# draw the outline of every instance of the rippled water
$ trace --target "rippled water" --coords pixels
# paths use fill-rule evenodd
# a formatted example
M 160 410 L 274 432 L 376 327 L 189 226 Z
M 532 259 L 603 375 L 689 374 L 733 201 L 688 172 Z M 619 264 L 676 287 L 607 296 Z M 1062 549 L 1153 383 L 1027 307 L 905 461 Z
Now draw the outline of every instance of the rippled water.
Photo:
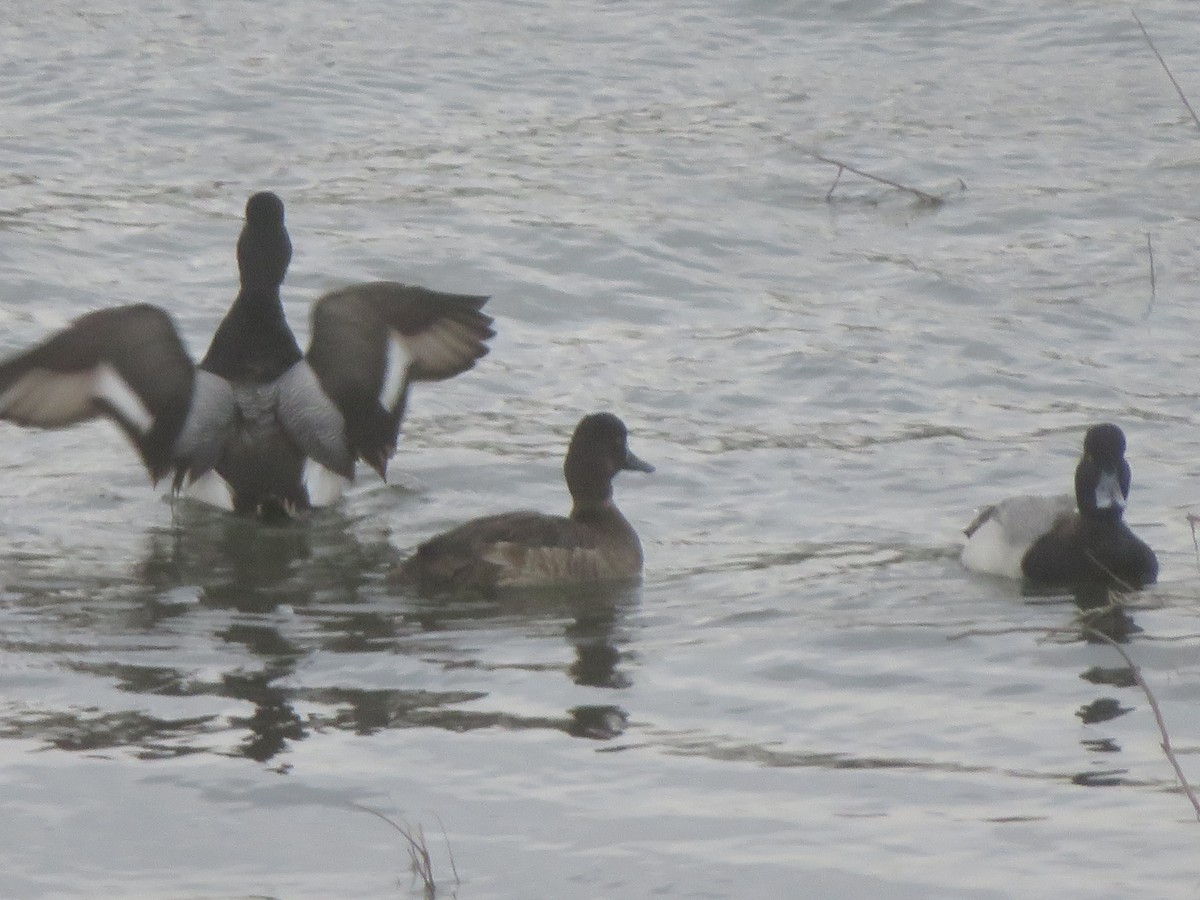
M 17 1 L 0 24 L 0 348 L 14 351 L 92 307 L 145 300 L 167 306 L 198 355 L 236 290 L 233 248 L 246 195 L 269 188 L 285 197 L 296 252 L 284 297 L 298 332 L 311 299 L 330 286 L 379 277 L 492 295 L 499 336 L 477 371 L 416 393 L 389 486 L 365 476 L 341 507 L 285 529 L 260 526 L 160 497 L 112 427 L 34 434 L 5 426 L 0 451 L 0 781 L 0 896 L 244 897 L 417 896 L 401 836 L 361 806 L 425 830 L 440 897 L 1196 897 L 1195 820 L 1162 755 L 1152 713 L 1113 648 L 1080 639 L 1070 598 L 1024 598 L 1016 586 L 961 571 L 958 532 L 978 505 L 1017 492 L 1067 490 L 1085 425 L 1111 419 L 1126 428 L 1134 477 L 1130 522 L 1159 551 L 1164 583 L 1138 598 L 1129 650 L 1156 691 L 1186 772 L 1198 778 L 1199 566 L 1186 516 L 1198 505 L 1196 201 L 1200 191 L 1200 136 L 1124 6 L 1009 2 L 450 3 L 69 3 Z M 424 601 L 389 582 L 390 569 L 419 540 L 468 516 L 518 506 L 564 509 L 560 456 L 577 417 L 603 407 L 619 413 L 657 474 L 621 476 L 617 497 L 647 547 L 646 583 L 636 590 L 532 593 L 491 601 Z M 1200 101 L 1194 4 L 1176 0 L 1138 8 L 1186 93 Z M 939 206 L 838 170 L 814 152 L 946 198 Z

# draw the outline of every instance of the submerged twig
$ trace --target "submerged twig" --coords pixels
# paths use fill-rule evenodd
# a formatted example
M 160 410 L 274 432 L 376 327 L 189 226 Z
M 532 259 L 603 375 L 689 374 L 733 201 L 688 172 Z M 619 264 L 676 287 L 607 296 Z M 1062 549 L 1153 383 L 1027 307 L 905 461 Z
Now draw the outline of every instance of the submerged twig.
M 834 180 L 825 197 L 826 202 L 830 202 L 833 194 L 840 182 L 844 167 L 839 166 Z
M 860 176 L 912 194 L 918 198 L 923 204 L 934 206 L 940 205 L 945 202 L 943 198 L 927 192 L 863 170 L 842 161 L 835 159 L 810 151 L 812 156 L 822 162 L 838 167 L 838 172 L 833 185 L 827 193 L 825 200 L 829 201 L 839 181 L 843 171 L 849 171 Z
M 1046 626 L 1012 626 L 1010 627 L 988 628 L 973 628 L 947 635 L 946 640 L 951 641 L 962 640 L 969 637 L 990 636 L 1003 636 L 1013 634 L 1031 633 L 1040 634 L 1048 638 L 1057 635 L 1076 637 L 1078 633 L 1078 628 L 1065 626 L 1058 627 Z
M 1150 48 L 1155 55 L 1194 122 L 1200 128 L 1200 120 L 1184 92 L 1159 51 L 1153 42 L 1147 30 L 1138 16 L 1135 10 L 1131 9 L 1131 13 L 1143 34 Z
M 1116 650 L 1127 664 L 1135 681 L 1146 697 L 1153 713 L 1161 738 L 1160 746 L 1175 772 L 1176 777 L 1183 791 L 1193 807 L 1198 821 L 1200 821 L 1200 802 L 1185 775 L 1172 748 L 1168 731 L 1156 698 L 1142 675 L 1140 670 L 1126 650 L 1110 637 L 1102 632 L 1085 624 L 1084 630 L 1108 644 Z

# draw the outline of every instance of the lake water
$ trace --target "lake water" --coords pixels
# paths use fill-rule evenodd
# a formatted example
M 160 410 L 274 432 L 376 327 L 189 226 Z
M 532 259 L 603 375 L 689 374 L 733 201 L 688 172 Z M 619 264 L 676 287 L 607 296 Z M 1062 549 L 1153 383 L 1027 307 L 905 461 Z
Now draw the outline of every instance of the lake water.
M 1113 647 L 1080 639 L 1071 598 L 1023 597 L 1017 585 L 962 571 L 960 530 L 979 505 L 1016 493 L 1067 491 L 1085 426 L 1113 420 L 1125 428 L 1134 475 L 1129 522 L 1160 554 L 1163 583 L 1137 597 L 1129 650 L 1155 691 L 1186 773 L 1200 781 L 1200 568 L 1186 514 L 1200 507 L 1198 219 L 1200 135 L 1125 7 L 1106 3 L 688 0 L 679 3 L 417 2 L 14 2 L 0 24 L 0 349 L 10 353 L 97 306 L 150 300 L 169 309 L 198 355 L 237 290 L 233 251 L 246 196 L 270 188 L 286 200 L 295 253 L 284 302 L 300 334 L 312 299 L 330 287 L 379 277 L 489 295 L 498 330 L 492 354 L 467 376 L 417 389 L 387 486 L 367 472 L 340 506 L 290 527 L 267 527 L 162 498 L 111 425 L 43 434 L 0 428 L 0 641 L 0 897 L 420 897 L 400 834 L 366 808 L 425 832 L 440 898 L 1191 898 L 1200 894 L 1196 820 L 1162 753 L 1152 712 Z M 599 408 L 619 413 L 655 475 L 623 474 L 616 497 L 646 545 L 646 579 L 638 589 L 526 593 L 490 602 L 421 600 L 387 578 L 418 541 L 469 516 L 516 507 L 566 510 L 560 457 L 577 418 Z M 1187 94 L 1200 103 L 1195 3 L 1161 0 L 1137 8 Z M 844 172 L 813 153 L 946 197 L 940 205 Z

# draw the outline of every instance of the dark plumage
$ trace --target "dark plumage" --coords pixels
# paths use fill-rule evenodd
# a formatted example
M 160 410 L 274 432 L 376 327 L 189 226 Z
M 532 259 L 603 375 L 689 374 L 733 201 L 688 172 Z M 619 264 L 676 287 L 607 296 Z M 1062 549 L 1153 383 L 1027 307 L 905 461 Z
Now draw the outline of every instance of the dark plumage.
M 638 579 L 642 568 L 642 550 L 637 534 L 612 501 L 612 480 L 620 470 L 651 472 L 653 468 L 629 451 L 625 423 L 610 413 L 598 413 L 584 417 L 575 428 L 564 463 L 564 474 L 574 503 L 568 517 L 525 511 L 502 513 L 473 520 L 422 543 L 401 568 L 401 574 L 427 588 L 489 592 L 500 588 Z
M 445 379 L 471 368 L 488 350 L 493 321 L 481 311 L 487 297 L 447 294 L 389 282 L 356 285 L 324 295 L 313 305 L 310 350 L 302 353 L 286 321 L 279 294 L 292 254 L 282 201 L 269 191 L 250 196 L 236 250 L 241 287 L 199 366 L 194 365 L 167 312 L 145 303 L 90 312 L 34 347 L 0 364 L 0 419 L 51 429 L 106 415 L 132 439 L 154 483 L 170 474 L 175 491 L 213 472 L 223 483 L 230 507 L 252 514 L 304 509 L 331 500 L 352 477 L 359 458 L 383 475 L 396 444 L 412 381 Z M 312 492 L 321 469 L 334 475 L 333 488 Z
M 1122 518 L 1131 483 L 1131 470 L 1124 456 L 1126 445 L 1124 434 L 1116 424 L 1100 424 L 1087 430 L 1082 456 L 1076 468 L 1074 511 L 1068 498 L 1018 497 L 984 509 L 966 530 L 968 541 L 962 553 L 963 563 L 975 570 L 1024 578 L 1038 585 L 1065 587 L 1106 581 L 1120 586 L 1139 587 L 1156 582 L 1159 564 L 1153 551 L 1130 530 Z M 1013 572 L 1014 562 L 1019 561 L 1019 569 Z

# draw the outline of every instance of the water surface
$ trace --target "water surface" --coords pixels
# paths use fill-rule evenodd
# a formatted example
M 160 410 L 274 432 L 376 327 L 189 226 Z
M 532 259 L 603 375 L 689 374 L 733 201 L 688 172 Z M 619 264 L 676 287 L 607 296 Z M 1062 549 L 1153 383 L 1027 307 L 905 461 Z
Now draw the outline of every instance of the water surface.
M 1134 476 L 1130 523 L 1159 552 L 1164 583 L 1137 598 L 1128 648 L 1155 689 L 1186 770 L 1195 775 L 1200 572 L 1186 513 L 1199 505 L 1194 234 L 1200 136 L 1126 10 L 1105 4 L 856 2 L 651 4 L 441 3 L 102 4 L 16 3 L 0 27 L 0 347 L 15 351 L 91 308 L 145 300 L 167 306 L 198 356 L 236 290 L 233 249 L 246 196 L 270 188 L 285 198 L 295 249 L 284 302 L 301 335 L 310 301 L 331 286 L 380 277 L 491 295 L 499 336 L 475 372 L 417 390 L 388 485 L 367 473 L 339 507 L 288 527 L 264 527 L 161 497 L 111 426 L 32 434 L 5 426 L 0 451 L 0 773 L 8 803 L 0 824 L 0 895 L 238 897 L 417 896 L 400 835 L 360 806 L 425 829 L 442 897 L 728 897 L 1195 897 L 1195 820 L 1162 755 L 1152 712 L 1113 649 L 1081 638 L 1070 597 L 1023 597 L 1017 586 L 960 570 L 960 530 L 978 505 L 1018 492 L 1066 490 L 1086 425 L 1115 420 L 1127 431 Z M 444 602 L 416 596 L 387 577 L 416 542 L 468 516 L 521 506 L 565 510 L 560 457 L 577 418 L 599 408 L 621 414 L 654 476 L 622 475 L 616 494 L 647 548 L 643 586 Z M 1185 90 L 1200 99 L 1193 7 L 1170 0 L 1138 8 Z M 844 173 L 813 153 L 946 197 L 941 205 Z

